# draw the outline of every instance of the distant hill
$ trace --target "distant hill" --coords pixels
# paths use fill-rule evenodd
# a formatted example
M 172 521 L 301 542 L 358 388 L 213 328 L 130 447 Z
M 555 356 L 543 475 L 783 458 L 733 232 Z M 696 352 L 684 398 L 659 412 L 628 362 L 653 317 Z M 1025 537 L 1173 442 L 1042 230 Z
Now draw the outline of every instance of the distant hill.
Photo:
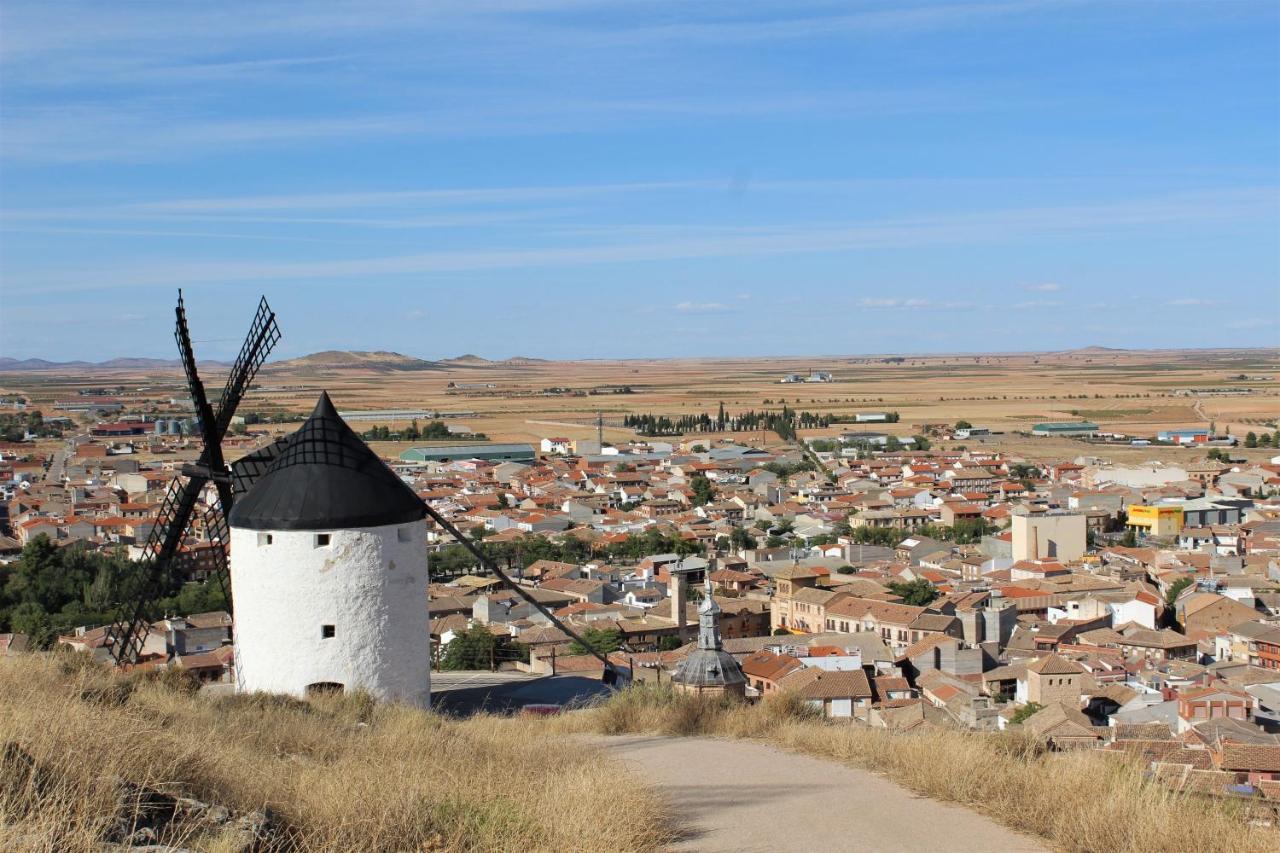
M 300 371 L 357 370 L 388 372 L 434 371 L 462 367 L 482 367 L 498 365 L 520 366 L 547 363 L 544 359 L 519 356 L 497 362 L 471 353 L 452 358 L 436 361 L 425 360 L 395 352 L 329 350 L 285 360 L 269 362 L 261 368 L 266 373 Z M 47 371 L 181 371 L 181 361 L 150 358 L 120 357 L 100 362 L 79 360 L 60 362 L 37 358 L 23 359 L 0 357 L 0 373 Z M 230 367 L 229 361 L 200 361 L 200 367 L 215 369 Z
M 41 359 L 17 359 L 6 357 L 0 359 L 0 372 L 56 371 L 67 370 L 109 371 L 114 370 L 181 370 L 181 363 L 177 360 L 120 357 L 100 362 L 91 362 L 82 360 L 58 362 Z M 198 366 L 214 368 L 229 366 L 226 362 L 201 361 Z
M 380 351 L 352 351 L 330 350 L 282 361 L 267 363 L 262 369 L 266 371 L 317 370 L 367 370 L 379 372 L 424 371 L 441 369 L 441 363 L 424 360 L 394 352 Z
M 468 353 L 457 357 L 440 360 L 438 364 L 459 367 L 508 366 L 521 366 L 547 363 L 548 360 L 521 356 L 514 356 L 505 360 L 496 361 L 473 354 Z
M 441 360 L 440 364 L 464 366 L 481 366 L 493 364 L 491 360 L 469 353 L 457 357 Z
M 1124 353 L 1130 351 L 1123 348 L 1117 348 L 1094 345 L 1091 346 L 1064 351 L 1064 354 L 1077 355 L 1104 354 Z

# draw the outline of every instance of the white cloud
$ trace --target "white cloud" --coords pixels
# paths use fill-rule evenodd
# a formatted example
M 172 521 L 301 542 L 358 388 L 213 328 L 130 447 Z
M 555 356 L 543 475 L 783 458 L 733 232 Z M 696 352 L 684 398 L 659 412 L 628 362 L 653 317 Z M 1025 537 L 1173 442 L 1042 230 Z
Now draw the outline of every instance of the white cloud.
M 1199 298 L 1180 298 L 1169 301 L 1167 305 L 1178 307 L 1210 307 L 1220 305 L 1220 301 L 1216 300 Z
M 1044 308 L 1061 307 L 1065 304 L 1061 301 L 1051 300 L 1030 300 L 1015 304 L 1014 307 L 1018 309 L 1031 309 Z
M 728 306 L 722 303 L 714 302 L 699 303 L 690 301 L 684 301 L 674 306 L 676 311 L 683 313 L 697 314 L 720 313 L 726 312 L 731 310 Z
M 1228 324 L 1228 328 L 1239 330 L 1258 329 L 1270 328 L 1279 325 L 1275 319 L 1263 317 L 1254 317 L 1233 322 Z
M 1022 286 L 1022 289 L 1031 292 L 1057 292 L 1062 289 L 1061 285 L 1052 282 L 1028 284 Z
M 206 282 L 222 284 L 306 279 L 315 282 L 343 282 L 375 276 L 683 260 L 719 257 L 765 257 L 978 243 L 1002 244 L 1030 235 L 1074 234 L 1166 222 L 1193 222 L 1270 214 L 1274 204 L 1274 187 L 1252 187 L 1133 200 L 1106 204 L 974 212 L 927 218 L 830 223 L 799 228 L 793 225 L 731 229 L 712 234 L 632 242 L 619 240 L 533 247 L 515 247 L 498 244 L 395 255 L 341 257 L 326 260 L 242 261 L 201 260 L 147 264 L 131 268 L 48 268 L 29 276 L 30 284 L 46 293 L 146 286 L 170 286 Z M 974 308 L 971 303 L 885 297 L 855 303 L 867 308 L 936 309 Z
M 858 307 L 872 309 L 929 310 L 968 310 L 976 307 L 973 303 L 957 301 L 940 302 L 925 298 L 911 298 L 861 298 L 856 303 Z

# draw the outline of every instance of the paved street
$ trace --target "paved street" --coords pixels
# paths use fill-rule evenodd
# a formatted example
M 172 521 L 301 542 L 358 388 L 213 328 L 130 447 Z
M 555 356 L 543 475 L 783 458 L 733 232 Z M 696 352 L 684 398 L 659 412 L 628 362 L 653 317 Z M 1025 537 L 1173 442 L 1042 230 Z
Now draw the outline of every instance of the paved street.
M 604 693 L 608 690 L 598 679 L 575 676 L 539 676 L 516 672 L 482 672 L 432 672 L 432 708 L 443 713 L 461 716 L 482 711 L 505 713 L 517 710 L 525 704 L 536 703 L 564 704 L 575 701 L 582 701 Z
M 1039 842 L 1004 828 L 988 818 L 963 808 L 923 798 L 877 774 L 747 741 L 653 736 L 593 738 L 606 752 L 623 760 L 666 797 L 686 836 L 672 849 L 705 853 L 808 853 L 812 851 L 949 851 L 953 853 L 1016 853 L 1046 850 Z

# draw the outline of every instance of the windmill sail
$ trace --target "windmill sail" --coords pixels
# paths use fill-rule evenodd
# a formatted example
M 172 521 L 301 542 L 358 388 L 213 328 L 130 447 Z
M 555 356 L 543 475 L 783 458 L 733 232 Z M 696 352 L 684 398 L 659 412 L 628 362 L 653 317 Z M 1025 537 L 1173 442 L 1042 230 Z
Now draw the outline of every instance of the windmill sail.
M 141 558 L 131 579 L 125 605 L 121 607 L 108 635 L 108 648 L 116 663 L 136 662 L 148 632 L 151 605 L 157 598 L 169 592 L 179 579 L 176 572 L 182 567 L 181 550 L 198 503 L 208 483 L 212 482 L 218 494 L 218 507 L 205 514 L 206 529 L 214 547 L 213 571 L 224 591 L 229 592 L 225 553 L 225 519 L 234 499 L 233 481 L 224 461 L 221 444 L 235 411 L 256 374 L 281 335 L 266 298 L 261 299 L 247 337 L 230 372 L 216 412 L 211 405 L 198 371 L 180 291 L 176 314 L 175 335 L 201 431 L 203 448 L 197 463 L 184 466 L 179 477 L 171 484 Z

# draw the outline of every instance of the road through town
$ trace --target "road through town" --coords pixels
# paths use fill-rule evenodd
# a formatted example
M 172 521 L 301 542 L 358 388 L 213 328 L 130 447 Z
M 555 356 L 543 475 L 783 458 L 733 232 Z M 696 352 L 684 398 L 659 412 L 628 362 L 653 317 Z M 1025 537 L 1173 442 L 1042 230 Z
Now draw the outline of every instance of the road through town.
M 680 738 L 657 736 L 625 736 L 594 739 L 609 754 L 632 766 L 667 799 L 684 835 L 673 850 L 734 853 L 804 851 L 947 851 L 954 853 L 1045 851 L 1045 846 L 964 808 L 923 798 L 873 773 L 747 741 L 709 738 Z

